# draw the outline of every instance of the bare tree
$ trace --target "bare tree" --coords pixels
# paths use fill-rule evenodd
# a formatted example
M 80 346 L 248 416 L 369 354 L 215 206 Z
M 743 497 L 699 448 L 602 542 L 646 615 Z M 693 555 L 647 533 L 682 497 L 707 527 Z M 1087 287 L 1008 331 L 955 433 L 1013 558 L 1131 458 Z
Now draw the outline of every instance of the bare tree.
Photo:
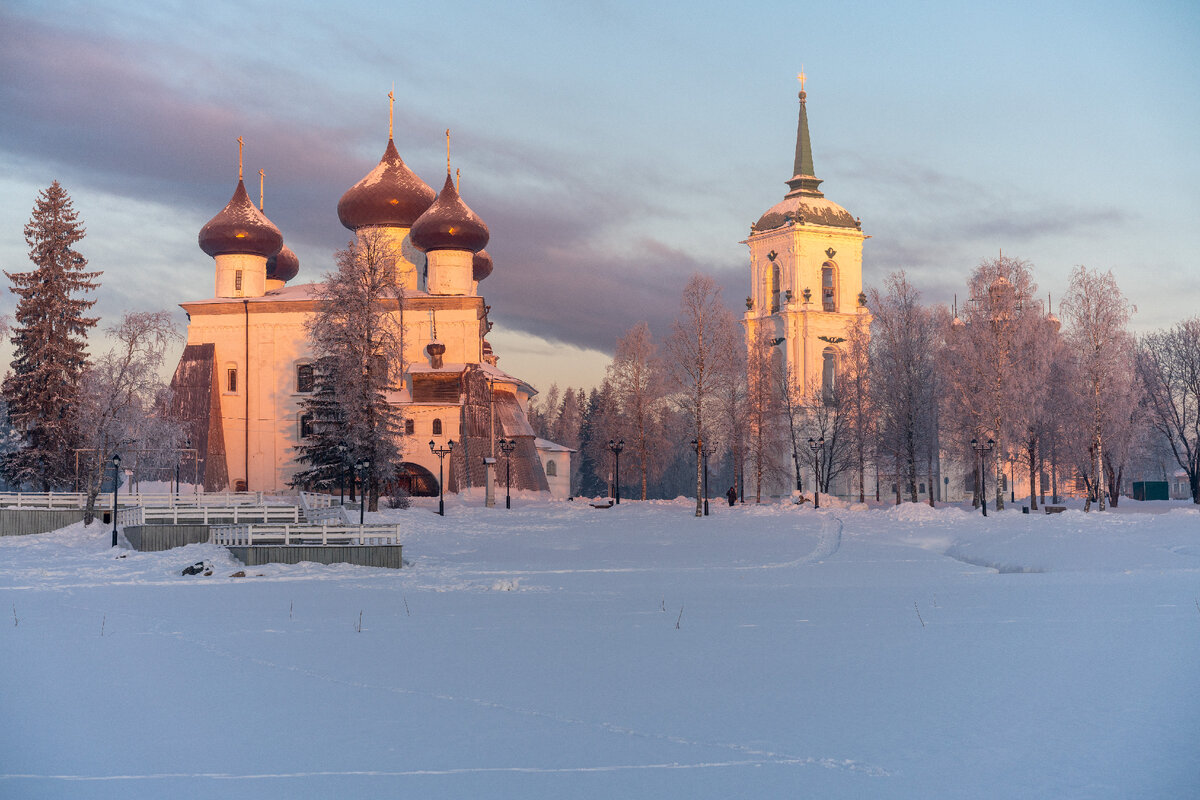
M 1094 492 L 1100 511 L 1105 509 L 1105 494 L 1103 490 L 1104 450 L 1109 434 L 1127 433 L 1132 411 L 1130 404 L 1136 404 L 1135 373 L 1132 364 L 1134 357 L 1134 341 L 1126 329 L 1133 309 L 1122 294 L 1111 271 L 1102 274 L 1079 265 L 1073 272 L 1069 288 L 1061 306 L 1065 321 L 1065 337 L 1076 363 L 1077 395 L 1086 407 L 1090 433 L 1087 449 L 1091 458 L 1090 473 L 1095 487 Z M 1122 458 L 1128 454 L 1127 441 Z
M 863 312 L 857 316 L 848 331 L 844 353 L 842 374 L 838 381 L 840 400 L 847 418 L 855 481 L 859 502 L 865 502 L 865 479 L 867 463 L 874 458 L 873 449 L 876 439 L 876 418 L 870 395 L 870 318 Z
M 178 426 L 161 420 L 154 424 L 157 402 L 166 388 L 159 371 L 162 365 L 166 348 L 182 338 L 167 311 L 155 312 L 127 312 L 118 323 L 106 329 L 113 342 L 112 348 L 84 370 L 76 413 L 76 423 L 80 432 L 81 453 L 88 455 L 82 483 L 87 496 L 84 523 L 89 525 L 95 517 L 95 506 L 111 455 L 125 448 L 149 449 L 151 443 L 155 448 L 166 449 L 177 448 L 182 437 Z
M 405 369 L 403 355 L 402 292 L 394 282 L 396 253 L 386 236 L 369 229 L 335 254 L 336 267 L 316 289 L 317 311 L 308 319 L 308 334 L 316 357 L 331 366 L 330 380 L 342 417 L 348 459 L 354 462 L 365 460 L 370 464 L 366 485 L 370 510 L 377 511 L 380 486 L 392 477 L 402 458 L 403 421 L 399 406 L 391 404 L 389 395 L 399 388 Z
M 696 516 L 703 516 L 703 479 L 701 452 L 711 446 L 710 433 L 718 429 L 716 398 L 729 371 L 728 362 L 739 345 L 736 325 L 730 312 L 722 305 L 720 288 L 711 278 L 697 274 L 689 279 L 682 296 L 680 314 L 673 323 L 672 332 L 666 343 L 667 362 L 675 401 L 681 410 L 689 416 L 696 446 Z
M 897 495 L 907 493 L 911 502 L 918 502 L 918 474 L 921 467 L 927 467 L 929 485 L 933 482 L 932 463 L 936 456 L 937 436 L 935 358 L 939 345 L 939 333 L 934 311 L 920 303 L 920 294 L 907 280 L 903 271 L 891 274 L 886 281 L 887 293 L 881 296 L 877 290 L 871 292 L 871 307 L 875 310 L 871 340 L 871 402 L 877 416 L 879 449 L 895 464 Z
M 650 477 L 656 466 L 661 465 L 664 449 L 654 435 L 656 408 L 661 405 L 664 392 L 662 368 L 649 326 L 646 322 L 639 322 L 618 340 L 614 359 L 608 368 L 608 378 L 612 384 L 621 413 L 628 431 L 627 440 L 630 455 L 638 466 L 641 499 L 646 500 Z
M 1177 324 L 1174 328 L 1149 334 L 1141 340 L 1138 353 L 1138 371 L 1144 386 L 1146 407 L 1151 425 L 1166 441 L 1178 465 L 1186 473 L 1193 502 L 1200 505 L 1200 317 L 1194 317 Z
M 780 423 L 783 419 L 781 397 L 788 389 L 780 355 L 773 342 L 772 332 L 760 325 L 750 339 L 747 358 L 746 407 L 747 412 L 744 427 L 748 432 L 747 455 L 754 474 L 754 494 L 756 504 L 761 502 L 764 480 L 774 480 L 781 472 L 778 464 L 782 441 Z

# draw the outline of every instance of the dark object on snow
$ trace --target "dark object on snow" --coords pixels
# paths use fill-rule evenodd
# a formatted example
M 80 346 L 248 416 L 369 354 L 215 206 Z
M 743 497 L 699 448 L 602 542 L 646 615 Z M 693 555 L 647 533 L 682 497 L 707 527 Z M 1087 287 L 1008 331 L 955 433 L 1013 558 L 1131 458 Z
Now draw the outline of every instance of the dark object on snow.
M 246 574 L 244 570 L 233 573 L 228 577 L 232 578 L 245 578 Z
M 1064 506 L 1045 506 L 1045 514 L 1055 514 L 1064 512 L 1067 508 Z
M 1165 500 L 1169 500 L 1169 486 L 1167 481 L 1134 481 L 1132 487 L 1133 499 L 1138 501 Z
M 204 562 L 198 562 L 183 569 L 181 573 L 184 576 L 203 574 L 211 574 L 211 566 Z
M 610 499 L 592 503 L 591 504 L 593 508 L 601 509 L 605 509 L 613 507 L 614 501 L 611 499 Z
M 735 505 L 737 498 L 737 492 L 735 488 L 731 486 L 726 493 L 726 496 L 728 500 L 729 506 Z

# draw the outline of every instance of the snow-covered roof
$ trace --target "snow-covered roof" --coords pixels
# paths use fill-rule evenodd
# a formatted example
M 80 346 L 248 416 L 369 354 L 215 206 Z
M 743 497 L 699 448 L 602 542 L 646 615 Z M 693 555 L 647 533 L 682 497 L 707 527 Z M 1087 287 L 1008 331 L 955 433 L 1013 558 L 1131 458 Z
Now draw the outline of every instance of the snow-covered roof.
M 576 452 L 576 450 L 542 438 L 535 438 L 535 448 L 540 451 L 557 452 Z

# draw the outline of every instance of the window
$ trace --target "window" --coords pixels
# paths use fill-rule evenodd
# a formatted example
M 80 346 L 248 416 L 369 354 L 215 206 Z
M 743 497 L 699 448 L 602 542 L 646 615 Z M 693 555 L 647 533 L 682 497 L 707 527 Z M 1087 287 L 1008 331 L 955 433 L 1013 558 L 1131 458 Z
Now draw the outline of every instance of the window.
M 241 292 L 243 288 L 243 274 L 242 270 L 235 270 L 235 291 Z
M 780 309 L 780 269 L 778 264 L 772 264 L 770 282 L 771 312 L 776 314 Z
M 415 431 L 415 427 L 414 420 L 410 419 L 406 419 L 404 426 L 404 431 L 406 435 L 412 435 Z
M 301 364 L 297 366 L 296 379 L 297 392 L 302 393 L 311 393 L 314 389 L 314 369 L 312 364 Z
M 556 464 L 554 460 L 549 460 L 546 464 L 545 472 L 548 477 L 557 477 L 557 468 Z
M 299 433 L 301 439 L 310 438 L 314 433 L 314 419 L 312 413 L 307 413 L 300 416 L 299 421 Z
M 236 393 L 238 390 L 238 371 L 236 367 L 229 367 L 227 370 L 227 384 L 226 391 L 229 393 Z
M 825 403 L 830 404 L 834 402 L 836 389 L 836 373 L 837 351 L 833 348 L 826 348 L 823 352 L 822 377 L 822 397 Z
M 828 311 L 837 311 L 835 276 L 835 266 L 830 262 L 826 262 L 822 268 L 822 296 L 823 310 Z
M 440 418 L 433 420 L 432 425 L 432 431 L 433 435 L 442 435 L 442 422 Z
M 923 495 L 926 491 L 925 483 L 921 482 L 919 485 L 919 493 Z

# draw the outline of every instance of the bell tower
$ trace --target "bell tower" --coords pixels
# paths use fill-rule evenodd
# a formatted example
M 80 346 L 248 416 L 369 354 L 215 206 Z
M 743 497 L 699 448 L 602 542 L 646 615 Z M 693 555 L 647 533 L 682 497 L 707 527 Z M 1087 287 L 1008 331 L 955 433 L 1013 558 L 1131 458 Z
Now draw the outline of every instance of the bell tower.
M 795 387 L 804 394 L 819 386 L 833 387 L 849 332 L 856 318 L 867 313 L 862 286 L 862 246 L 867 236 L 862 232 L 861 222 L 818 190 L 822 181 L 815 176 L 806 105 L 805 73 L 799 74 L 801 89 L 793 175 L 787 182 L 789 189 L 783 200 L 765 212 L 751 227 L 746 243 L 750 252 L 751 283 L 744 316 L 748 345 L 762 330 L 779 351 Z

